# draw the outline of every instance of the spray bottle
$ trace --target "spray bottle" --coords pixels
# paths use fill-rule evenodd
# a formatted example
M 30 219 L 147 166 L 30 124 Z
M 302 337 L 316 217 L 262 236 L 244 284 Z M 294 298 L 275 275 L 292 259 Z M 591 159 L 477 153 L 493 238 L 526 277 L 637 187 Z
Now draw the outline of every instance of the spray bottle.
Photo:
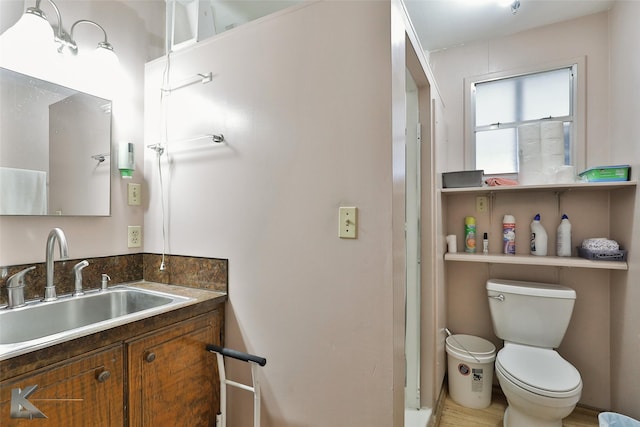
M 515 240 L 516 224 L 516 220 L 514 216 L 508 214 L 503 216 L 503 244 L 504 254 L 509 254 L 513 255 L 516 253 Z
M 474 253 L 476 252 L 476 221 L 474 217 L 468 216 L 470 217 L 465 217 L 465 229 L 464 227 L 465 233 L 465 252 Z

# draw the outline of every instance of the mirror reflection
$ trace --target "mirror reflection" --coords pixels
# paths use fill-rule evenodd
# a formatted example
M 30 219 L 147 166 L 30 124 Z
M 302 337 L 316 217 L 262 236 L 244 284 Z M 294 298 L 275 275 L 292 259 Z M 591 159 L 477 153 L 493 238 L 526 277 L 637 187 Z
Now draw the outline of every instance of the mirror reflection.
M 0 215 L 54 215 L 77 216 L 108 216 L 110 212 L 111 138 L 111 101 L 84 93 L 0 67 Z

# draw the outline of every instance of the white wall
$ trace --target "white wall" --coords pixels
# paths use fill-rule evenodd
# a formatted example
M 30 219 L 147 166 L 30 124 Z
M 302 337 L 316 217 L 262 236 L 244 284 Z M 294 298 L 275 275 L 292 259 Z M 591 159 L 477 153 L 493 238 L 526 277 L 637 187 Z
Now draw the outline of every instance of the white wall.
M 620 235 L 629 236 L 629 272 L 613 274 L 611 287 L 612 313 L 611 333 L 612 339 L 612 406 L 614 410 L 628 414 L 640 420 L 640 387 L 638 383 L 640 372 L 638 353 L 640 349 L 640 311 L 637 306 L 640 298 L 640 191 L 636 190 L 635 203 L 627 201 L 623 208 L 634 212 L 632 220 L 624 219 L 614 222 L 617 226 L 615 231 Z M 610 95 L 611 99 L 610 148 L 612 164 L 632 164 L 632 178 L 637 180 L 640 172 L 640 103 L 637 99 L 640 95 L 640 43 L 640 2 L 618 0 L 610 14 L 610 46 L 611 64 Z M 623 202 L 617 198 L 613 203 Z
M 102 25 L 107 32 L 109 42 L 113 45 L 130 86 L 125 95 L 114 100 L 112 138 L 115 148 L 120 140 L 136 141 L 137 169 L 132 182 L 142 182 L 143 124 L 143 93 L 135 88 L 143 88 L 144 62 L 164 54 L 164 2 L 155 0 L 109 1 L 57 0 L 65 28 L 69 30 L 72 23 L 80 19 L 91 19 Z M 65 231 L 69 245 L 69 257 L 74 258 L 136 253 L 139 249 L 127 249 L 127 225 L 142 225 L 144 207 L 131 207 L 126 205 L 126 182 L 120 179 L 116 167 L 116 157 L 112 155 L 111 198 L 111 217 L 0 217 L 0 266 L 27 263 L 44 262 L 46 238 L 51 228 L 60 227 Z M 24 2 L 20 0 L 1 0 L 0 5 L 0 33 L 14 24 L 22 15 Z M 93 34 L 89 26 L 78 40 L 87 43 L 101 37 L 101 33 Z M 55 15 L 48 2 L 42 2 L 42 9 L 50 16 Z
M 269 363 L 261 370 L 264 426 L 389 426 L 398 421 L 397 402 L 402 403 L 402 375 L 398 376 L 398 338 L 394 329 L 399 311 L 395 305 L 398 289 L 394 289 L 393 204 L 405 200 L 394 196 L 394 186 L 403 187 L 403 170 L 394 176 L 392 159 L 392 80 L 391 61 L 402 62 L 397 85 L 404 101 L 404 32 L 392 51 L 390 4 L 386 2 L 321 2 L 288 10 L 235 29 L 172 56 L 170 73 L 173 84 L 195 77 L 197 73 L 214 73 L 213 82 L 178 89 L 167 96 L 169 156 L 162 159 L 167 205 L 168 238 L 166 248 L 172 254 L 229 258 L 229 301 L 226 317 L 226 345 L 265 356 Z M 145 179 L 151 192 L 145 219 L 144 247 L 147 252 L 163 251 L 159 176 L 154 152 L 145 152 Z M 145 145 L 163 140 L 159 96 L 165 60 L 148 63 L 146 78 Z M 358 240 L 342 240 L 337 237 L 339 206 L 358 206 Z M 232 425 L 250 425 L 251 413 L 249 397 L 241 391 L 230 398 Z M 211 148 L 206 141 L 174 142 L 209 133 L 224 133 L 227 144 Z M 241 366 L 232 367 L 231 375 L 243 375 Z

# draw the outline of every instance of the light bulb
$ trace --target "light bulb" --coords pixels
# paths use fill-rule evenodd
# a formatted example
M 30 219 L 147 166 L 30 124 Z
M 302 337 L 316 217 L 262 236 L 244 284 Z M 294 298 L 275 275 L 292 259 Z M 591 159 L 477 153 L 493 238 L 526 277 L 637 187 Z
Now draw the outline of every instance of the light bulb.
M 0 36 L 0 65 L 18 72 L 38 77 L 45 74 L 50 60 L 57 55 L 57 48 L 54 39 L 53 29 L 47 20 L 32 13 L 24 13 L 20 20 Z

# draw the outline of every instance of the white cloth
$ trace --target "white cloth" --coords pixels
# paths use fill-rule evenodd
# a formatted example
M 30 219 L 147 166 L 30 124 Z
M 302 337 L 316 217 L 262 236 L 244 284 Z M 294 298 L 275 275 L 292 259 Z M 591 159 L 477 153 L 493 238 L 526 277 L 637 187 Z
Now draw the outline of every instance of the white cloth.
M 47 209 L 46 172 L 42 171 L 0 167 L 0 215 L 46 215 Z

